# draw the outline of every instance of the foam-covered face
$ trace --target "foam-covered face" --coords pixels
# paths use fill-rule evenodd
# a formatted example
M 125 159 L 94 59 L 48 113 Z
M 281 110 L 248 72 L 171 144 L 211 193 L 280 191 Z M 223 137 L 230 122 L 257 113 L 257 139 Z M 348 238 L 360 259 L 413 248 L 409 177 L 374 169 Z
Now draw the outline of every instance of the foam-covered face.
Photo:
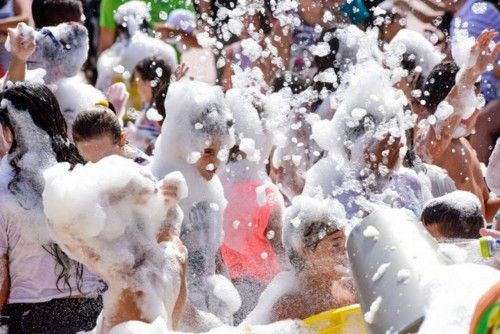
M 83 25 L 76 23 L 63 23 L 53 27 L 46 27 L 36 32 L 35 36 L 36 42 L 36 48 L 34 52 L 27 60 L 28 69 L 45 68 L 49 74 L 54 69 L 59 68 L 60 74 L 66 77 L 75 76 L 81 68 L 87 58 L 89 47 L 88 31 Z

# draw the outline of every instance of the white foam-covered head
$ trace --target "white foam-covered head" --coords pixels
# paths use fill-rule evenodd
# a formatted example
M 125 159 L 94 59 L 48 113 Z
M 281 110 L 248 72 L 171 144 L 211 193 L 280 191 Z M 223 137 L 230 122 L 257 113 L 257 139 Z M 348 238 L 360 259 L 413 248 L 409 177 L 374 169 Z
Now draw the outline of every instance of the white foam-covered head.
M 166 118 L 162 128 L 162 133 L 156 143 L 152 168 L 154 175 L 159 175 L 163 173 L 156 174 L 165 166 L 180 166 L 194 163 L 192 157 L 195 153 L 202 154 L 205 148 L 211 145 L 213 139 L 218 139 L 221 143 L 221 150 L 229 150 L 234 144 L 234 130 L 232 126 L 233 120 L 222 89 L 218 86 L 211 86 L 205 83 L 194 81 L 183 81 L 174 83 L 170 86 L 165 100 Z
M 452 192 L 436 198 L 431 199 L 424 205 L 424 209 L 430 207 L 440 204 L 444 205 L 452 209 L 463 213 L 465 216 L 474 214 L 475 213 L 481 213 L 481 203 L 478 197 L 474 194 L 468 191 L 457 190 Z
M 415 60 L 415 64 L 421 68 L 422 75 L 423 74 L 425 78 L 431 71 L 433 67 L 441 62 L 444 57 L 423 35 L 415 31 L 407 29 L 401 29 L 394 37 L 389 44 L 387 50 L 385 60 L 386 64 L 393 69 L 399 66 L 404 53 L 409 54 L 411 58 Z
M 131 0 L 133 1 L 128 1 L 119 6 L 114 15 L 114 19 L 117 25 L 123 27 L 127 29 L 130 35 L 132 35 L 139 30 L 142 24 L 151 20 L 150 8 L 146 2 L 135 0 Z
M 360 162 L 369 142 L 374 139 L 381 140 L 388 134 L 396 138 L 401 138 L 402 143 L 405 143 L 404 130 L 412 125 L 405 117 L 404 108 L 406 101 L 402 92 L 393 88 L 389 80 L 389 72 L 383 69 L 381 65 L 374 61 L 369 61 L 355 65 L 344 77 L 342 85 L 337 92 L 337 97 L 340 102 L 336 112 L 331 121 L 318 121 L 313 124 L 313 139 L 324 149 L 340 157 L 348 157 L 347 150 L 351 152 L 349 160 Z
M 304 245 L 303 239 L 305 236 L 305 231 L 310 228 L 311 224 L 321 222 L 327 226 L 324 231 L 318 231 L 318 239 L 320 240 L 326 236 L 328 231 L 337 230 L 342 230 L 345 226 L 345 211 L 343 207 L 337 200 L 316 198 L 302 195 L 294 198 L 291 206 L 286 209 L 285 216 L 285 220 L 283 225 L 282 240 L 286 251 L 294 250 L 300 252 Z M 316 237 L 311 235 L 307 237 Z
M 87 58 L 89 47 L 89 42 L 88 31 L 82 24 L 74 23 L 63 23 L 53 27 L 46 27 L 35 33 L 36 43 L 36 47 L 34 52 L 27 60 L 28 69 L 33 69 L 42 68 L 46 70 L 49 77 L 56 75 L 60 77 L 69 77 L 77 75 Z

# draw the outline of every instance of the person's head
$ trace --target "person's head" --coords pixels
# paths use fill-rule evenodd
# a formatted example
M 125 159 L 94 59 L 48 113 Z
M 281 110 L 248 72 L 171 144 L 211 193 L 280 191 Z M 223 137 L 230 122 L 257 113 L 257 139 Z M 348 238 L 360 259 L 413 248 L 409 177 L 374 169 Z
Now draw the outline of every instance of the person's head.
M 82 23 L 84 19 L 82 4 L 81 0 L 33 0 L 32 5 L 32 15 L 36 29 L 38 29 L 49 26 L 55 26 L 61 23 L 70 22 L 75 22 Z
M 183 80 L 170 84 L 164 104 L 168 107 L 166 119 L 162 126 L 162 133 L 156 142 L 152 170 L 161 170 L 165 164 L 176 165 L 178 169 L 188 169 L 192 172 L 196 172 L 207 181 L 213 178 L 219 164 L 227 160 L 229 149 L 234 146 L 234 136 L 233 119 L 224 95 L 220 86 L 213 86 L 197 81 Z
M 345 212 L 343 208 L 338 202 L 328 199 L 313 198 L 305 196 L 298 196 L 293 199 L 292 205 L 286 211 L 282 237 L 285 250 L 289 260 L 296 272 L 304 270 L 314 270 L 324 272 L 335 272 L 334 266 L 338 264 L 342 264 L 345 259 L 345 235 L 343 231 Z
M 56 26 L 45 27 L 35 33 L 36 48 L 32 55 L 27 60 L 27 67 L 31 70 L 39 68 L 45 69 L 48 72 L 44 78 L 46 82 L 52 83 L 58 79 L 65 77 L 72 77 L 78 74 L 86 60 L 88 55 L 89 45 L 89 40 L 88 31 L 82 24 L 72 23 L 63 23 Z
M 145 32 L 149 32 L 151 17 L 150 12 L 150 8 L 146 2 L 137 0 L 130 1 L 127 1 L 118 7 L 114 14 L 114 19 L 116 24 L 117 36 L 121 36 L 125 38 L 129 38 L 139 31 Z
M 26 81 L 21 83 L 17 83 L 3 91 L 0 95 L 1 102 L 0 107 L 0 123 L 2 127 L 3 135 L 9 145 L 9 159 L 16 169 L 22 168 L 19 164 L 25 154 L 34 151 L 41 150 L 40 155 L 51 149 L 57 162 L 69 162 L 73 165 L 83 161 L 74 146 L 69 141 L 67 137 L 67 126 L 56 99 L 50 89 L 43 85 Z M 36 139 L 40 136 L 40 140 Z
M 423 95 L 422 99 L 425 103 L 424 107 L 429 114 L 434 114 L 439 104 L 444 100 L 456 83 L 456 78 L 459 68 L 455 62 L 451 61 L 444 61 L 434 67 L 422 86 Z
M 201 155 L 196 163 L 198 171 L 205 180 L 210 181 L 215 175 L 220 164 L 220 162 L 218 158 L 218 154 L 221 148 L 221 139 L 215 136 L 210 140 L 210 144 L 201 152 Z
M 432 43 L 427 40 L 421 33 L 407 29 L 401 29 L 392 39 L 390 43 L 386 47 L 385 64 L 391 68 L 396 68 L 400 67 L 407 74 L 400 81 L 395 84 L 395 87 L 402 90 L 405 94 L 408 100 L 412 100 L 412 91 L 420 88 L 422 82 L 429 74 L 434 66 L 441 62 L 442 56 Z
M 421 220 L 424 225 L 432 236 L 438 239 L 447 238 L 476 238 L 480 237 L 479 231 L 484 225 L 484 220 L 481 209 L 481 204 L 478 198 L 472 193 L 464 191 L 455 191 L 446 195 L 433 199 L 426 203 L 421 215 Z
M 3 134 L 10 142 L 8 155 L 7 159 L 15 171 L 15 175 L 8 184 L 8 189 L 16 198 L 20 206 L 27 210 L 34 208 L 37 204 L 41 203 L 44 184 L 40 176 L 43 170 L 53 165 L 57 162 L 67 162 L 72 166 L 84 162 L 76 148 L 67 137 L 67 126 L 56 99 L 50 89 L 43 85 L 27 81 L 14 84 L 0 94 L 0 122 L 3 130 Z M 59 289 L 60 280 L 71 289 L 69 282 L 71 275 L 71 269 L 76 267 L 77 287 L 80 291 L 82 267 L 67 257 L 56 244 L 52 243 L 43 247 L 52 255 L 60 266 L 56 287 Z
M 80 153 L 86 161 L 96 162 L 107 156 L 115 154 L 119 155 L 122 151 L 127 141 L 127 135 L 123 130 L 116 115 L 110 109 L 103 107 L 96 107 L 79 113 L 74 121 L 72 129 L 73 135 L 73 139 Z
M 138 93 L 143 103 L 154 104 L 159 95 L 163 94 L 163 99 L 171 79 L 172 70 L 168 64 L 163 59 L 155 57 L 149 57 L 139 62 L 135 68 L 134 74 L 134 78 L 137 84 Z M 162 108 L 163 103 L 158 103 L 157 107 L 161 105 Z

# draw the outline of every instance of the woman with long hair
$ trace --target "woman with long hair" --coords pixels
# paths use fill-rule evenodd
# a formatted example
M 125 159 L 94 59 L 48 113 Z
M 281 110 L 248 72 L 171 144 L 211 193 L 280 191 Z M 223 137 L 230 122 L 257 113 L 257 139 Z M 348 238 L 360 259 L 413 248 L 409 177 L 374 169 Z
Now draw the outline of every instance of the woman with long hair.
M 102 306 L 100 298 L 96 298 L 104 286 L 99 280 L 79 264 L 71 260 L 49 237 L 42 201 L 42 193 L 44 188 L 43 171 L 58 162 L 68 162 L 73 166 L 83 161 L 74 145 L 68 141 L 66 124 L 55 97 L 47 87 L 39 84 L 25 82 L 12 85 L 0 95 L 0 122 L 4 138 L 8 146 L 8 153 L 2 159 L 0 165 L 0 307 L 2 324 L 7 325 L 8 333 L 72 333 L 92 329 Z

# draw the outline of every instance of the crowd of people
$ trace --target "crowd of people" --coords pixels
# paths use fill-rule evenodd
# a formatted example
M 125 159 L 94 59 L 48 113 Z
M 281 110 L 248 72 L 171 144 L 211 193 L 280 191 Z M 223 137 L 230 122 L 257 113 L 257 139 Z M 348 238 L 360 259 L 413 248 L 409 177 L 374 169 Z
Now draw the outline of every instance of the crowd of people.
M 500 327 L 500 247 L 493 261 L 476 260 L 469 249 L 482 236 L 500 246 L 500 9 L 496 0 L 119 0 L 0 0 L 0 76 L 0 333 L 94 333 L 98 334 L 192 332 L 248 333 L 308 333 L 307 317 L 361 303 L 365 324 L 353 332 L 399 332 L 400 328 L 382 327 L 377 315 L 400 317 L 389 300 L 404 296 L 364 296 L 351 266 L 347 243 L 352 230 L 375 212 L 389 208 L 403 212 L 423 233 L 398 236 L 411 241 L 428 237 L 435 245 L 435 256 L 449 259 L 446 269 L 412 273 L 417 281 L 427 282 L 421 293 L 430 293 L 420 333 L 495 333 Z M 393 264 L 379 262 L 361 270 L 375 285 Z M 363 233 L 367 240 L 385 239 L 371 224 Z M 403 284 L 412 277 L 408 268 L 397 271 L 397 284 Z M 451 289 L 458 272 L 461 292 Z

